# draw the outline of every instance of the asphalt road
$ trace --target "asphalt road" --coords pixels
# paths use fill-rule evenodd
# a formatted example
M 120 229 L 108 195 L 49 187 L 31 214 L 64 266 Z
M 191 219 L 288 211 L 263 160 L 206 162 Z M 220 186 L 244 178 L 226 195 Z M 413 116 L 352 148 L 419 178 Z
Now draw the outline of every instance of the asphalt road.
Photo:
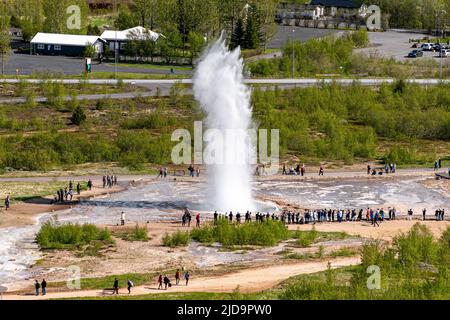
M 357 81 L 362 85 L 367 86 L 378 86 L 384 83 L 393 83 L 395 79 L 308 79 L 304 78 L 302 79 L 247 79 L 246 82 L 248 85 L 257 84 L 261 90 L 273 90 L 275 86 L 279 89 L 287 89 L 297 87 L 302 87 L 315 86 L 324 84 L 337 83 L 344 85 L 350 85 Z M 192 79 L 185 79 L 181 80 L 124 80 L 124 83 L 145 87 L 148 91 L 146 92 L 133 92 L 109 94 L 98 94 L 78 95 L 77 100 L 98 100 L 107 98 L 115 100 L 130 99 L 140 97 L 149 97 L 156 96 L 159 88 L 159 94 L 166 96 L 170 95 L 170 90 L 175 83 L 192 84 Z M 441 80 L 437 79 L 410 79 L 406 82 L 414 83 L 425 86 L 429 86 L 436 85 L 440 83 L 450 83 L 450 79 Z M 27 99 L 20 97 L 6 98 L 0 99 L 0 104 L 14 104 L 25 103 Z M 88 82 L 94 84 L 115 85 L 117 80 L 102 79 L 90 80 Z M 79 80 L 68 80 L 52 80 L 68 84 L 74 84 L 79 83 Z M 0 83 L 17 83 L 18 79 L 0 79 Z M 45 102 L 48 100 L 44 97 L 36 97 L 35 102 Z M 183 94 L 192 94 L 192 89 L 186 87 Z M 41 81 L 37 79 L 29 79 L 28 82 L 37 83 Z M 72 97 L 68 96 L 64 99 L 68 101 L 72 100 Z
M 250 85 L 254 84 L 267 85 L 285 85 L 302 86 L 317 85 L 335 83 L 345 85 L 350 85 L 356 82 L 368 86 L 378 86 L 384 83 L 394 83 L 396 80 L 392 78 L 337 78 L 333 79 L 303 78 L 288 78 L 286 79 L 248 79 L 244 80 L 245 83 Z M 135 80 L 131 79 L 120 80 L 125 84 L 145 86 L 157 86 L 179 84 L 192 84 L 194 80 L 186 78 L 184 79 L 162 79 L 164 80 L 138 79 Z M 450 83 L 450 79 L 406 79 L 405 82 L 423 85 L 436 85 L 442 83 Z M 110 79 L 93 79 L 83 81 L 91 84 L 108 85 L 117 85 L 118 80 Z M 48 79 L 46 80 L 67 84 L 78 84 L 82 80 L 74 79 Z M 15 79 L 0 79 L 0 83 L 17 83 L 21 80 Z M 31 83 L 39 83 L 43 80 L 37 79 L 25 79 L 24 81 Z

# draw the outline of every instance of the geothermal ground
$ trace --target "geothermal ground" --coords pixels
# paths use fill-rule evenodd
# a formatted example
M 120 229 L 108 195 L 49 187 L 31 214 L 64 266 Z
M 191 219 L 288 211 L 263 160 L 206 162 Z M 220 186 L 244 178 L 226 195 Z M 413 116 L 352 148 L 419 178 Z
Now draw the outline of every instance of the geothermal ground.
M 78 206 L 61 211 L 36 216 L 36 224 L 0 228 L 0 257 L 1 261 L 0 284 L 12 291 L 28 292 L 34 277 L 45 277 L 48 282 L 65 281 L 68 275 L 67 267 L 75 265 L 81 268 L 83 278 L 95 278 L 110 275 L 132 273 L 152 273 L 184 267 L 192 271 L 193 280 L 220 277 L 227 273 L 233 279 L 232 274 L 270 268 L 286 266 L 286 273 L 275 275 L 259 286 L 241 279 L 243 291 L 261 290 L 297 274 L 316 271 L 326 265 L 323 261 L 328 260 L 347 265 L 356 264 L 357 249 L 368 239 L 376 238 L 388 241 L 401 231 L 407 231 L 417 221 L 407 221 L 403 219 L 405 211 L 411 207 L 414 211 L 416 220 L 420 220 L 422 208 L 428 208 L 429 219 L 433 219 L 435 208 L 445 208 L 447 217 L 450 210 L 450 180 L 434 180 L 433 173 L 427 170 L 411 171 L 405 170 L 389 176 L 374 177 L 348 172 L 330 172 L 324 179 L 310 175 L 306 177 L 288 176 L 261 177 L 252 184 L 252 190 L 261 211 L 277 211 L 287 208 L 298 210 L 306 208 L 316 209 L 329 208 L 338 209 L 396 207 L 401 220 L 384 222 L 378 229 L 365 222 L 325 223 L 316 225 L 317 231 L 343 231 L 352 236 L 346 239 L 319 243 L 308 248 L 295 248 L 287 241 L 270 248 L 244 248 L 235 251 L 225 250 L 218 245 L 204 246 L 194 242 L 185 248 L 170 249 L 162 246 L 162 239 L 165 234 L 187 229 L 182 227 L 180 221 L 185 206 L 196 212 L 201 212 L 202 220 L 211 219 L 214 208 L 205 207 L 207 194 L 206 181 L 202 178 L 168 178 L 162 181 L 152 178 L 142 180 L 140 184 L 130 183 L 126 190 L 85 200 Z M 66 251 L 41 252 L 34 241 L 34 236 L 41 224 L 50 219 L 56 219 L 61 222 L 90 223 L 116 230 L 134 227 L 136 223 L 147 227 L 150 242 L 132 242 L 116 239 L 116 246 L 103 250 L 100 256 L 78 257 L 74 252 Z M 286 258 L 285 253 L 301 255 L 313 254 L 319 250 L 323 250 L 325 260 L 294 261 Z M 437 236 L 448 226 L 449 222 L 425 221 L 427 225 Z M 341 261 L 331 257 L 343 247 L 353 251 L 355 255 Z M 126 227 L 118 227 L 121 211 L 126 213 L 128 223 Z M 312 225 L 289 225 L 290 229 L 310 229 Z M 225 291 L 240 281 L 239 277 L 222 287 Z M 202 290 L 219 290 L 218 288 L 205 286 Z

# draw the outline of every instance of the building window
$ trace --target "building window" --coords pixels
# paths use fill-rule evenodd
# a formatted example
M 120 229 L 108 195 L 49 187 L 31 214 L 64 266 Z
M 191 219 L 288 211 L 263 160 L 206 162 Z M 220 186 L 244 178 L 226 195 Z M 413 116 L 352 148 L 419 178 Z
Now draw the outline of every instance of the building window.
M 42 50 L 45 49 L 45 45 L 43 44 L 39 44 L 38 43 L 37 48 Z
M 59 45 L 54 45 L 54 50 L 57 51 L 61 51 L 61 46 Z

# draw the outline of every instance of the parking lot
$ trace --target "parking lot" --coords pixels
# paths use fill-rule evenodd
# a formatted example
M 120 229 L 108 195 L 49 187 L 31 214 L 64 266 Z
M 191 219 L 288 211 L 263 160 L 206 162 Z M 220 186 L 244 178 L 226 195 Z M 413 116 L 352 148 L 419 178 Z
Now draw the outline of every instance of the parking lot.
M 409 42 L 409 39 L 418 39 L 428 36 L 424 34 L 406 32 L 399 30 L 393 30 L 385 32 L 369 32 L 369 40 L 372 45 L 370 48 L 358 49 L 355 52 L 361 52 L 370 55 L 375 55 L 378 57 L 389 58 L 393 58 L 399 61 L 412 60 L 416 59 L 407 57 L 407 54 L 415 49 L 411 47 L 414 44 Z M 416 58 L 419 59 L 439 59 L 437 52 L 424 51 L 423 57 Z
M 80 75 L 83 71 L 84 65 L 84 60 L 81 58 L 58 56 L 41 56 L 11 53 L 6 64 L 5 69 L 5 74 L 16 74 L 16 69 L 19 69 L 19 74 L 24 75 L 28 75 L 34 72 L 41 72 L 60 73 L 68 75 Z M 165 74 L 169 74 L 171 70 L 158 68 L 159 69 L 132 67 L 122 67 L 120 66 L 117 68 L 118 72 L 131 73 Z M 114 64 L 99 64 L 95 61 L 91 69 L 95 72 L 114 72 Z M 176 73 L 191 74 L 191 71 L 176 71 Z
M 304 42 L 310 39 L 315 38 L 319 38 L 336 33 L 339 33 L 343 31 L 331 29 L 323 29 L 311 28 L 292 26 L 287 26 L 277 25 L 277 31 L 273 38 L 269 42 L 267 47 L 271 49 L 276 49 L 281 48 L 288 42 L 292 40 Z

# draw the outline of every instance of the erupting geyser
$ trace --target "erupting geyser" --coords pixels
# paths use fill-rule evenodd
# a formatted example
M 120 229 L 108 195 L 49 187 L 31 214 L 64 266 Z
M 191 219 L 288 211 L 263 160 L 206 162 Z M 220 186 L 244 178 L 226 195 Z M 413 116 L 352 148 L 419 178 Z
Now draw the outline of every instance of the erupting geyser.
M 252 196 L 251 177 L 251 158 L 254 142 L 250 141 L 248 133 L 252 123 L 252 109 L 250 103 L 251 96 L 250 91 L 244 83 L 243 68 L 243 61 L 240 56 L 240 48 L 228 52 L 225 43 L 224 35 L 220 39 L 206 50 L 198 64 L 194 77 L 194 94 L 206 114 L 205 124 L 210 134 L 205 133 L 206 148 L 203 161 L 207 166 L 209 201 L 212 210 L 242 212 L 249 210 L 254 210 L 255 206 Z M 208 158 L 207 154 L 212 155 Z

